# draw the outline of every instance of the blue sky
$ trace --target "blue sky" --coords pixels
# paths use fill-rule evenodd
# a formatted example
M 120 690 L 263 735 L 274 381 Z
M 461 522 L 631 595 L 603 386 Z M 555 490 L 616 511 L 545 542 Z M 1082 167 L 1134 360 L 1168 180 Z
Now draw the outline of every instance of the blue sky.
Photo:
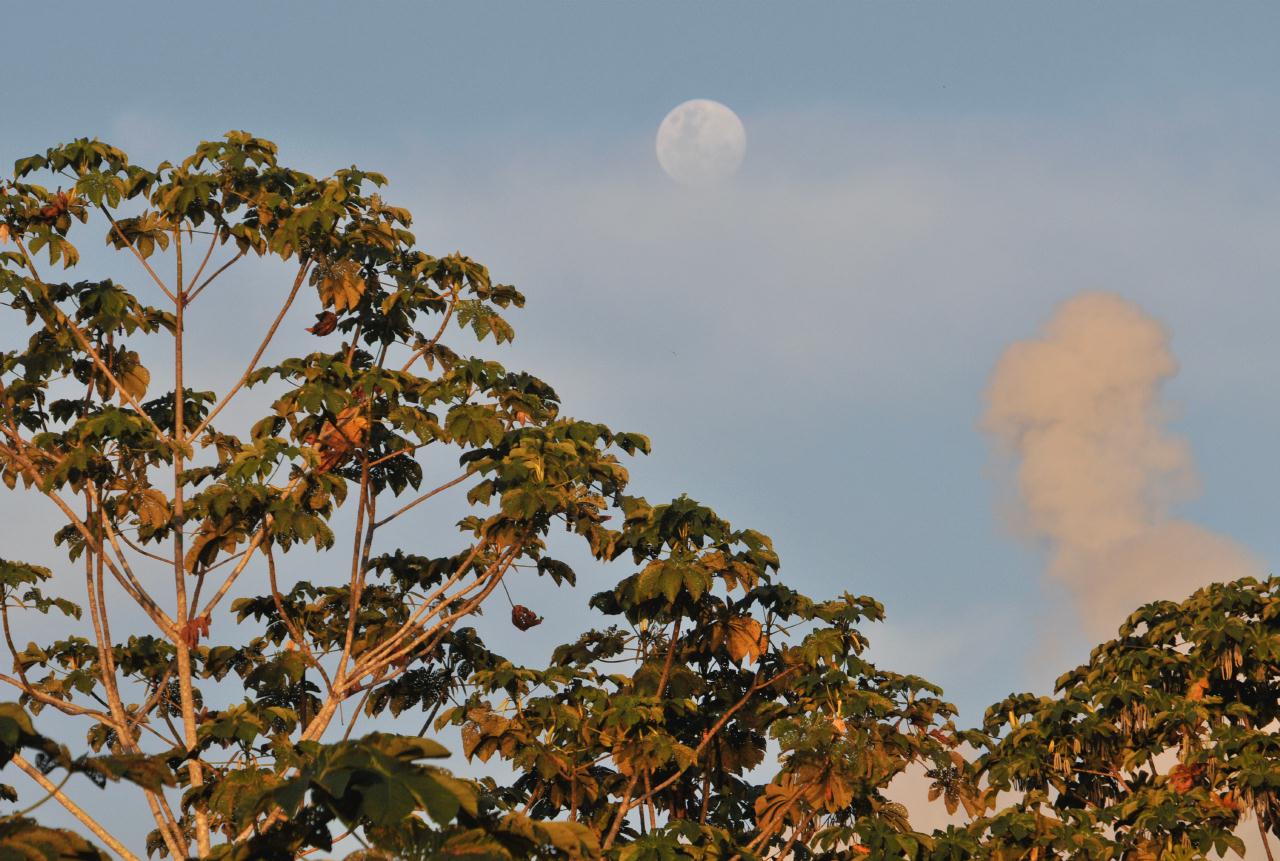
M 1172 429 L 1190 440 L 1201 489 L 1177 514 L 1238 541 L 1267 565 L 1278 557 L 1275 446 L 1280 420 L 1271 380 L 1277 358 L 1280 99 L 1279 9 L 1272 3 L 930 3 L 362 4 L 359 3 L 24 5 L 6 11 L 0 163 L 78 135 L 102 136 L 144 161 L 183 156 L 197 140 L 241 127 L 279 142 L 284 160 L 320 173 L 353 163 L 391 176 L 388 198 L 415 211 L 419 238 L 429 250 L 462 249 L 529 294 L 529 309 L 514 318 L 521 339 L 507 360 L 543 375 L 563 393 L 568 412 L 652 434 L 656 452 L 635 469 L 637 483 L 652 499 L 688 491 L 735 521 L 775 536 L 786 575 L 808 591 L 870 593 L 887 603 L 891 621 L 871 632 L 878 660 L 937 680 L 974 721 L 984 705 L 1013 690 L 1042 689 L 1089 646 L 1070 596 L 1046 577 L 1046 554 L 1008 528 L 999 467 L 979 426 L 989 374 L 1008 345 L 1033 335 L 1059 304 L 1082 290 L 1116 291 L 1167 327 L 1181 370 L 1166 388 Z M 671 106 L 699 96 L 729 104 L 747 126 L 747 160 L 732 184 L 703 192 L 674 186 L 653 159 L 653 132 Z M 265 275 L 214 327 L 223 335 L 272 300 Z M 526 594 L 569 624 L 578 619 L 535 583 Z M 207 348 L 209 368 L 238 361 L 223 339 Z M 25 527 L 33 515 L 5 499 L 9 528 Z

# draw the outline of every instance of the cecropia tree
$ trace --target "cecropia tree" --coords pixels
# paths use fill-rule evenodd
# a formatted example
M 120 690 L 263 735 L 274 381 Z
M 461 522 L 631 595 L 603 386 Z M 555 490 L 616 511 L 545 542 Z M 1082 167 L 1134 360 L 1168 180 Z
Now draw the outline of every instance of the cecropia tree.
M 883 788 L 912 761 L 943 768 L 955 758 L 951 710 L 924 680 L 881 671 L 863 660 L 858 621 L 881 614 L 870 598 L 810 599 L 778 583 L 770 541 L 683 497 L 659 506 L 629 494 L 621 456 L 649 450 L 645 437 L 562 416 L 555 390 L 537 378 L 470 355 L 453 338 L 504 343 L 514 336 L 502 314 L 525 300 L 464 255 L 436 257 L 416 247 L 408 213 L 378 196 L 384 177 L 350 168 L 321 179 L 281 165 L 274 144 L 239 132 L 199 145 L 188 159 L 145 169 L 99 140 L 79 140 L 20 161 L 0 192 L 0 283 L 10 311 L 0 369 L 0 476 L 12 492 L 47 497 L 66 561 L 52 567 L 6 561 L 0 576 L 16 703 L 3 713 L 3 756 L 78 819 L 94 844 L 134 858 L 113 829 L 126 814 L 154 820 L 145 851 L 173 857 L 294 858 L 316 850 L 369 857 L 777 857 L 791 852 L 914 851 L 919 839 Z M 549 667 L 523 668 L 486 649 L 472 622 L 513 570 L 530 569 L 571 589 L 576 572 L 548 550 L 552 529 L 578 537 L 596 559 L 621 564 L 627 573 L 590 600 L 603 626 L 557 649 Z M 227 380 L 183 360 L 228 279 L 260 260 L 274 261 L 281 280 L 258 345 Z M 448 547 L 388 547 L 387 524 L 438 517 L 429 501 L 464 498 L 470 507 Z M 86 840 L 19 816 L 4 825 L 5 846 L 54 846 L 38 858 L 92 855 Z M 513 780 L 458 778 L 433 761 L 449 753 L 438 738 L 455 739 L 468 758 L 508 760 Z M 79 275 L 81 234 L 105 243 L 133 268 L 118 280 Z M 315 313 L 310 354 L 267 361 L 289 311 Z M 12 636 L 21 614 L 67 616 L 66 634 L 22 647 Z M 110 820 L 94 813 L 93 786 L 57 771 L 136 790 L 137 805 L 114 804 Z M 76 756 L 37 729 L 52 710 L 84 722 Z M 248 392 L 269 392 L 267 414 L 226 426 Z M 285 580 L 283 554 L 312 553 L 307 579 Z M 523 631 L 540 621 L 531 609 L 514 606 L 511 621 Z M 365 715 L 403 731 L 360 732 Z

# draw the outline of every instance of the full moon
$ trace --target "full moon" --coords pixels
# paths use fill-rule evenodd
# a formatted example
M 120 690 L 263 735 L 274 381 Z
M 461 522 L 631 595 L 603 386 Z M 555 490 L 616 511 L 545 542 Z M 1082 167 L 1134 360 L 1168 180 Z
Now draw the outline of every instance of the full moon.
M 659 127 L 656 139 L 657 158 L 664 171 L 676 181 L 689 186 L 710 186 L 722 182 L 734 174 L 742 163 L 746 146 L 745 129 L 739 117 L 727 106 L 708 99 L 696 99 L 682 103 L 669 112 Z

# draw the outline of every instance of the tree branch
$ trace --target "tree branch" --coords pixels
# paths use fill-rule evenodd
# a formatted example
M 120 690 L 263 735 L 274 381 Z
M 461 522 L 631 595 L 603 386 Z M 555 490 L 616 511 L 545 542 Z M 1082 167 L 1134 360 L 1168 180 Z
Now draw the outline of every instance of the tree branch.
M 98 370 L 102 372 L 115 388 L 117 393 L 124 399 L 167 445 L 172 445 L 172 439 L 160 429 L 132 395 L 123 387 L 79 328 L 64 311 L 50 300 L 47 305 L 54 311 L 54 319 L 69 330 L 85 352 L 90 356 Z M 30 256 L 21 240 L 14 238 L 23 255 L 34 278 L 42 286 L 47 286 L 39 277 Z M 52 328 L 51 322 L 47 318 L 44 322 Z
M 247 254 L 247 249 L 242 249 L 232 258 L 224 264 L 197 287 L 189 293 L 186 299 L 187 304 L 190 305 L 206 287 L 225 271 L 241 259 Z M 198 272 L 193 281 L 199 276 Z
M 462 482 L 473 473 L 467 472 L 421 495 L 388 516 L 372 524 L 374 530 L 385 525 L 423 502 L 448 489 Z
M 244 372 L 234 386 L 210 412 L 190 435 L 189 439 L 196 440 L 238 392 L 248 381 L 296 297 L 304 280 L 310 264 L 310 260 L 304 260 L 300 267 L 291 290 L 283 306 L 271 325 Z
M 100 824 L 68 797 L 42 773 L 19 754 L 15 754 L 12 759 L 13 763 L 46 791 L 112 850 L 127 861 L 141 861 L 138 857 L 128 850 Z
M 105 206 L 99 204 L 97 208 L 101 211 L 111 224 L 114 231 L 120 239 L 129 249 L 168 298 L 176 304 L 178 300 L 177 296 L 168 288 L 137 249 L 132 241 L 127 238 L 118 224 Z

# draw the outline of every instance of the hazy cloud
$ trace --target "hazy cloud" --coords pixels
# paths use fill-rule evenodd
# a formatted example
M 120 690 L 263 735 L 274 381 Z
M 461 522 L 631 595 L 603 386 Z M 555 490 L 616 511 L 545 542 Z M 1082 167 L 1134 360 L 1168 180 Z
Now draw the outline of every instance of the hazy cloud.
M 984 426 L 1016 463 L 1017 525 L 1049 545 L 1049 574 L 1065 583 L 1075 597 L 1087 627 L 1096 635 L 1108 635 L 1127 612 L 1152 599 L 1181 599 L 1202 584 L 1261 573 L 1260 565 L 1247 550 L 1228 538 L 1174 516 L 1173 507 L 1194 497 L 1197 487 L 1193 457 L 1186 441 L 1167 430 L 1168 408 L 1161 396 L 1161 386 L 1178 372 L 1166 329 L 1136 306 L 1113 294 L 1084 292 L 1061 305 L 1038 338 L 1015 343 L 1002 355 L 989 382 Z

